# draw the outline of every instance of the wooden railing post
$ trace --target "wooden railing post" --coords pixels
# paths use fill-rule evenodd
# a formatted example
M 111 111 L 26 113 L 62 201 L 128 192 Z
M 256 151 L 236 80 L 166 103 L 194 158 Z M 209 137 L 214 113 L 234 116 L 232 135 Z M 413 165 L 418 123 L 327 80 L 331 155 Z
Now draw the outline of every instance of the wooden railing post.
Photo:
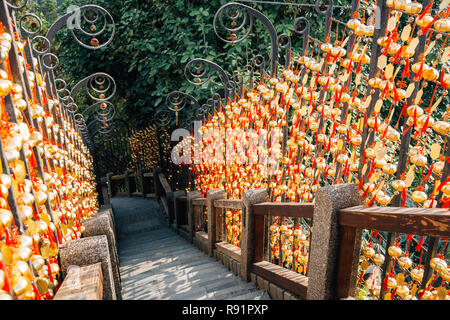
M 160 173 L 163 171 L 159 168 L 154 168 L 153 171 L 153 177 L 155 192 L 155 196 L 157 201 L 160 201 L 162 189 L 161 185 L 159 181 L 159 173 Z
M 112 171 L 106 174 L 106 180 L 108 192 L 109 199 L 113 197 L 115 192 L 114 189 L 113 182 L 111 178 L 113 175 Z
M 136 184 L 135 177 L 130 177 L 130 173 L 131 174 L 134 172 L 130 170 L 126 170 L 124 174 L 125 178 L 126 192 L 128 197 L 132 197 L 133 193 L 136 192 Z
M 102 178 L 100 181 L 101 187 L 101 192 L 103 200 L 103 204 L 106 205 L 110 204 L 110 196 L 108 182 L 106 178 Z
M 346 276 L 348 281 L 348 285 L 346 290 L 348 294 L 353 290 L 356 282 L 359 254 L 353 254 L 360 249 L 361 241 L 360 230 L 350 230 L 339 228 L 338 219 L 340 209 L 356 206 L 362 204 L 362 198 L 358 191 L 358 186 L 355 184 L 343 184 L 339 185 L 332 185 L 321 188 L 316 193 L 313 219 L 314 223 L 310 246 L 310 257 L 308 275 L 308 283 L 307 300 L 330 300 L 338 298 L 336 287 L 337 283 L 338 265 L 344 266 L 348 272 Z M 341 248 L 346 255 L 339 256 Z
M 188 238 L 190 243 L 193 243 L 193 239 L 196 231 L 197 231 L 195 227 L 195 218 L 196 211 L 200 211 L 196 208 L 200 208 L 198 206 L 194 206 L 192 205 L 192 201 L 193 199 L 202 198 L 202 194 L 200 190 L 196 190 L 187 193 L 188 209 L 188 214 L 187 212 L 188 220 Z
M 255 249 L 255 232 L 264 232 L 264 216 L 259 217 L 262 223 L 256 223 L 252 210 L 252 206 L 255 204 L 269 201 L 269 196 L 266 189 L 257 189 L 255 190 L 249 190 L 244 192 L 242 198 L 244 206 L 243 210 L 242 221 L 241 251 L 241 268 L 240 272 L 243 280 L 249 282 L 250 280 L 250 275 L 251 267 L 254 261 Z
M 215 247 L 215 243 L 218 242 L 217 235 L 217 221 L 221 222 L 221 216 L 217 217 L 217 213 L 219 216 L 222 211 L 221 207 L 216 209 L 214 205 L 214 201 L 220 199 L 226 199 L 226 194 L 225 190 L 221 189 L 217 190 L 208 191 L 207 196 L 207 215 L 208 219 L 207 223 L 208 227 L 208 252 L 209 256 L 213 256 L 214 249 Z
M 181 219 L 180 214 L 181 216 L 179 200 L 178 198 L 184 196 L 186 196 L 186 191 L 184 190 L 180 190 L 178 191 L 174 191 L 173 194 L 173 228 L 174 226 L 176 232 L 178 233 L 178 230 L 181 224 Z

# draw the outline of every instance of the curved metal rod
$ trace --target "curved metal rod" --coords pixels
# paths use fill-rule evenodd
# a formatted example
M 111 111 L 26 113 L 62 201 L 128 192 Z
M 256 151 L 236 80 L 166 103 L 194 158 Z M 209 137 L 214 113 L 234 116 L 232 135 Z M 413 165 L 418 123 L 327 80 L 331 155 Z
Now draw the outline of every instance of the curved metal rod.
M 290 64 L 291 50 L 292 46 L 291 39 L 288 35 L 283 33 L 283 34 L 278 35 L 277 39 L 280 47 L 281 49 L 285 49 L 285 67 L 288 68 Z
M 303 36 L 303 48 L 302 54 L 306 54 L 305 53 L 307 49 L 308 38 L 310 31 L 310 25 L 309 20 L 304 17 L 300 17 L 295 19 L 294 24 L 294 32 L 298 34 Z M 305 27 L 302 29 L 300 29 L 300 26 L 303 21 L 305 23 Z
M 209 60 L 201 58 L 195 58 L 187 63 L 184 71 L 185 77 L 189 83 L 199 86 L 209 81 L 211 74 L 211 68 L 218 72 L 222 80 L 225 92 L 224 94 L 225 102 L 228 100 L 229 93 L 227 89 L 226 89 L 230 80 L 224 69 L 217 64 Z M 207 79 L 202 82 L 200 78 L 206 74 L 207 71 Z M 194 77 L 194 79 L 200 80 L 196 82 L 189 79 L 188 74 Z M 208 69 L 201 71 L 201 66 L 205 66 L 210 69 Z M 189 69 L 193 67 L 198 73 L 194 73 Z
M 96 91 L 98 93 L 102 93 L 108 91 L 111 86 L 113 87 L 112 92 L 108 97 L 105 97 L 101 99 L 93 96 L 88 89 L 88 94 L 93 100 L 100 101 L 104 101 L 108 100 L 115 94 L 116 90 L 116 84 L 114 80 L 111 76 L 106 73 L 100 72 L 91 75 L 81 80 L 74 86 L 70 92 L 70 96 L 73 98 L 76 94 L 76 93 L 89 84 L 90 85 L 92 90 Z M 104 77 L 109 81 L 107 86 L 106 89 L 101 89 L 101 91 L 92 87 L 92 85 L 91 81 L 99 77 Z M 98 81 L 97 84 L 99 84 Z
M 89 4 L 79 7 L 58 18 L 48 30 L 46 36 L 47 39 L 51 42 L 53 41 L 58 31 L 68 24 L 72 24 L 75 19 L 75 24 L 77 24 L 77 19 L 80 19 L 81 14 L 83 11 L 92 10 L 103 14 L 104 18 L 104 25 L 102 29 L 98 32 L 92 33 L 87 32 L 81 29 L 81 26 L 69 26 L 73 36 L 78 43 L 82 46 L 86 48 L 96 50 L 102 48 L 106 46 L 111 42 L 114 37 L 115 31 L 115 24 L 113 18 L 108 11 L 101 7 L 96 5 Z M 111 19 L 112 25 L 112 32 L 111 36 L 104 44 L 98 45 L 87 45 L 80 41 L 76 36 L 73 29 L 78 29 L 82 31 L 85 35 L 93 36 L 101 34 L 106 28 L 107 18 Z M 96 22 L 97 19 L 89 21 L 83 14 L 83 18 L 87 21 L 92 23 Z
M 184 108 L 187 101 L 186 100 L 193 103 L 196 107 L 200 107 L 200 105 L 197 99 L 190 95 L 180 91 L 173 91 L 167 95 L 166 100 L 166 104 L 168 104 L 169 105 L 168 109 L 172 110 L 173 111 L 180 111 Z M 172 108 L 169 106 L 172 105 L 176 107 L 178 109 Z
M 261 12 L 241 3 L 232 2 L 224 5 L 216 12 L 213 23 L 214 31 L 219 38 L 225 42 L 230 43 L 234 43 L 239 42 L 243 40 L 248 36 L 253 25 L 251 22 L 249 26 L 249 31 L 241 38 L 237 41 L 233 40 L 228 40 L 220 36 L 217 31 L 217 21 L 220 22 L 222 27 L 229 31 L 237 31 L 243 28 L 243 24 L 237 28 L 229 28 L 224 26 L 222 21 L 224 12 L 228 12 L 233 8 L 242 9 L 253 18 L 255 18 L 262 22 L 266 28 L 269 34 L 271 42 L 271 76 L 274 77 L 276 72 L 276 69 L 278 61 L 278 48 L 277 33 L 271 21 L 263 14 Z M 233 16 L 228 15 L 229 18 L 236 18 L 240 16 L 234 12 Z
M 28 4 L 28 0 L 24 0 L 24 3 L 23 4 L 19 6 L 15 6 L 6 1 L 7 4 L 9 8 L 11 8 L 13 10 L 17 11 L 22 9 Z

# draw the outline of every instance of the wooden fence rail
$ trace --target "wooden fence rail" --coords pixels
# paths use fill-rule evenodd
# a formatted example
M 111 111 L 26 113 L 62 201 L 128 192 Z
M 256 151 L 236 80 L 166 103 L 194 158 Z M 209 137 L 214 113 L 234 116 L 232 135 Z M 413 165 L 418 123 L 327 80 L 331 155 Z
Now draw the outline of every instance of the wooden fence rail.
M 189 241 L 196 244 L 207 254 L 222 260 L 231 269 L 245 280 L 261 281 L 267 285 L 267 290 L 273 288 L 301 299 L 340 299 L 355 296 L 361 252 L 362 229 L 419 235 L 431 237 L 430 246 L 425 258 L 423 288 L 433 272 L 429 266 L 430 259 L 436 255 L 437 245 L 439 238 L 448 238 L 450 234 L 450 211 L 446 209 L 375 207 L 362 206 L 362 199 L 356 185 L 334 185 L 321 188 L 317 191 L 314 203 L 278 203 L 268 202 L 269 198 L 267 191 L 263 189 L 245 191 L 242 199 L 235 200 L 227 199 L 224 190 L 209 191 L 205 197 L 198 191 L 172 191 L 164 175 L 159 169 L 155 169 L 153 183 L 157 199 L 161 202 L 169 219 L 169 225 Z M 277 217 L 297 219 L 311 219 L 313 226 L 309 242 L 308 272 L 304 275 L 267 261 L 268 223 L 270 217 Z M 242 229 L 240 247 L 234 246 L 226 241 L 225 232 L 225 210 L 242 210 Z M 123 175 L 109 177 L 109 181 L 123 179 Z M 205 222 L 205 208 L 207 212 L 207 221 Z M 148 179 L 144 185 L 149 183 Z

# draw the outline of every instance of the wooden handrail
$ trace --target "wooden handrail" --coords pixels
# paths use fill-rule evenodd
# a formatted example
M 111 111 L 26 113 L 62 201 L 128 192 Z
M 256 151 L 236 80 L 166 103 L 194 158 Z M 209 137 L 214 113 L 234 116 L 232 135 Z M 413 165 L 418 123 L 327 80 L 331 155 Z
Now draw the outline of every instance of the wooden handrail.
M 111 180 L 118 180 L 125 179 L 125 175 L 114 175 L 116 176 L 111 176 Z
M 168 194 L 166 193 L 172 192 L 171 188 L 164 174 L 165 173 L 159 173 L 158 176 L 160 182 L 163 188 L 165 193 Z
M 207 204 L 207 198 L 195 198 L 197 199 L 192 199 L 191 202 L 193 206 L 206 206 Z
M 313 219 L 314 210 L 314 204 L 310 203 L 274 202 L 266 202 L 253 205 L 253 215 L 265 215 L 274 216 L 289 217 L 300 218 L 300 217 Z
M 411 234 L 416 234 L 435 237 L 446 237 L 450 236 L 450 211 L 446 209 L 432 208 L 414 208 L 392 207 L 373 207 L 358 206 L 345 209 L 339 211 L 339 224 L 344 226 L 368 229 L 374 229 L 392 232 Z
M 214 207 L 219 208 L 230 209 L 234 209 L 236 210 L 244 208 L 242 200 L 223 199 L 219 199 L 214 201 Z

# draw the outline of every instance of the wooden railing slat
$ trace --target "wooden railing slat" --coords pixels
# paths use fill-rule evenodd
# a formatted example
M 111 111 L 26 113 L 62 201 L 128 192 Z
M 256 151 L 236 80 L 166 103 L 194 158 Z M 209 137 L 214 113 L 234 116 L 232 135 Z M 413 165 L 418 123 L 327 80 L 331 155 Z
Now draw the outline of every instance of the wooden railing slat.
M 300 203 L 282 202 L 276 203 L 268 202 L 261 203 L 253 205 L 253 213 L 256 215 L 266 215 L 273 216 L 290 217 L 301 218 L 299 217 L 308 218 L 313 218 L 314 210 L 314 204 L 310 203 Z
M 408 208 L 386 207 L 370 207 L 358 206 L 341 210 L 339 216 L 339 224 L 345 226 L 368 229 L 374 229 L 391 232 L 422 235 L 436 237 L 448 237 L 450 234 L 450 211 L 445 209 L 431 208 Z

